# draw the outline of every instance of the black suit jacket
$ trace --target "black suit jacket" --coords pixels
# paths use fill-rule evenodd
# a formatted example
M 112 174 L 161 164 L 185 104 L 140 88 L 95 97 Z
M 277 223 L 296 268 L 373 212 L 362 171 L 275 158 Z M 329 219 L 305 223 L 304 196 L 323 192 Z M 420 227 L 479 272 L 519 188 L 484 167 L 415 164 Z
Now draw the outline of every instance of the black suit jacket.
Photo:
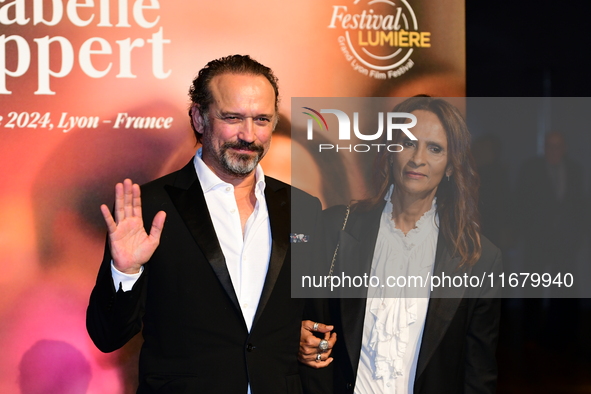
M 140 359 L 138 393 L 229 393 L 246 394 L 248 382 L 253 393 L 302 393 L 297 358 L 301 323 L 305 300 L 291 298 L 290 293 L 290 232 L 309 234 L 312 241 L 322 209 L 318 200 L 277 180 L 266 178 L 265 196 L 267 203 L 272 235 L 272 245 L 268 271 L 251 331 L 247 329 L 206 204 L 192 161 L 181 170 L 142 186 L 143 221 L 148 229 L 157 211 L 166 210 L 167 217 L 159 246 L 131 291 L 114 291 L 110 268 L 111 257 L 107 246 L 95 287 L 92 292 L 87 313 L 87 329 L 96 346 L 105 353 L 119 348 L 142 329 L 144 339 Z M 292 193 L 302 205 L 297 216 L 290 220 L 290 213 Z M 305 254 L 312 243 L 298 243 L 294 248 Z
M 431 293 L 420 350 L 413 392 L 419 394 L 472 393 L 495 393 L 497 370 L 495 355 L 498 333 L 500 302 L 498 289 L 492 289 L 488 281 L 480 288 L 434 289 Z M 348 276 L 369 274 L 379 227 L 380 218 L 384 205 L 380 205 L 365 212 L 351 211 L 345 231 L 341 231 L 345 211 L 344 207 L 335 207 L 325 211 L 329 237 L 334 245 L 339 242 L 338 257 L 335 270 L 337 276 L 341 267 L 346 267 Z M 366 298 L 330 299 L 330 320 L 335 326 L 338 338 L 334 354 L 334 388 L 336 393 L 353 393 L 361 350 Z M 458 271 L 459 258 L 452 258 L 448 247 L 440 236 L 438 240 L 433 275 L 473 275 L 481 278 L 493 272 L 496 277 L 501 271 L 501 252 L 482 236 L 482 258 L 472 267 Z

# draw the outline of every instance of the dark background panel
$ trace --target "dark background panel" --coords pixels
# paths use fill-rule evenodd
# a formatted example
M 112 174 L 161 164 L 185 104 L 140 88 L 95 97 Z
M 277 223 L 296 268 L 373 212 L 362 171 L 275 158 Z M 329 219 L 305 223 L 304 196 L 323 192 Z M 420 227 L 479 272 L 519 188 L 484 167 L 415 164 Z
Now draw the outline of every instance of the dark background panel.
M 466 1 L 467 97 L 588 97 L 591 91 L 591 57 L 589 53 L 591 46 L 591 2 L 583 1 L 530 0 L 510 1 Z M 590 303 L 587 299 L 558 302 L 547 298 L 540 304 L 534 316 L 528 309 L 528 302 L 523 299 L 504 300 L 499 348 L 499 393 L 591 393 L 591 333 Z M 513 194 L 519 181 L 517 175 L 524 160 L 530 157 L 543 155 L 543 139 L 545 131 L 554 130 L 565 133 L 569 156 L 578 161 L 584 170 L 580 181 L 589 201 L 589 176 L 591 165 L 591 156 L 588 152 L 590 129 L 579 124 L 577 129 L 567 121 L 568 113 L 579 114 L 589 112 L 588 100 L 554 102 L 553 107 L 546 110 L 523 108 L 523 118 L 530 118 L 530 123 L 519 132 L 508 133 L 502 126 L 502 122 L 481 123 L 473 130 L 475 139 L 488 132 L 499 139 L 501 149 L 500 162 L 508 180 L 509 193 Z M 521 237 L 509 228 L 500 242 L 506 259 L 519 259 L 523 246 L 517 240 Z M 590 238 L 587 225 L 582 236 L 583 244 L 576 258 L 584 265 L 591 265 L 589 249 Z M 513 107 L 514 113 L 520 109 Z

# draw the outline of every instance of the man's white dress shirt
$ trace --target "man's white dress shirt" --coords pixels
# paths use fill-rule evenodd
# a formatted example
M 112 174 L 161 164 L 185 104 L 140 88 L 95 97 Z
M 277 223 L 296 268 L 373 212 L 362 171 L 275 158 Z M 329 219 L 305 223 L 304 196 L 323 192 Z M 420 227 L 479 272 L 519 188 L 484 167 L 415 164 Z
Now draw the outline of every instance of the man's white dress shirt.
M 201 159 L 202 151 L 200 148 L 194 158 L 195 169 L 203 191 L 207 205 L 226 263 L 248 330 L 250 331 L 260 298 L 267 272 L 271 249 L 271 234 L 270 225 L 264 192 L 265 186 L 264 176 L 262 168 L 258 165 L 255 170 L 255 190 L 256 204 L 253 212 L 247 220 L 243 235 L 240 217 L 236 201 L 234 197 L 234 186 L 221 180 Z M 112 263 L 111 268 L 116 291 L 121 284 L 123 291 L 129 291 L 138 279 L 143 271 L 143 266 L 140 273 L 130 275 L 117 271 Z

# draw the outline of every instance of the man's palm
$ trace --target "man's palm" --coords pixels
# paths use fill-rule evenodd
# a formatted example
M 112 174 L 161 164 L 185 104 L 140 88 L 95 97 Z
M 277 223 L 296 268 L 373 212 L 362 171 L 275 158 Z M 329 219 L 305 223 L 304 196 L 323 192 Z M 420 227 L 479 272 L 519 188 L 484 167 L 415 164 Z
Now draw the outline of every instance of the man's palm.
M 166 215 L 164 211 L 158 212 L 154 218 L 149 235 L 145 230 L 142 217 L 140 190 L 139 186 L 127 178 L 124 182 L 116 185 L 115 216 L 114 219 L 106 205 L 101 205 L 101 210 L 108 228 L 111 254 L 115 268 L 124 273 L 132 274 L 140 271 L 140 267 L 150 259 L 159 243 Z

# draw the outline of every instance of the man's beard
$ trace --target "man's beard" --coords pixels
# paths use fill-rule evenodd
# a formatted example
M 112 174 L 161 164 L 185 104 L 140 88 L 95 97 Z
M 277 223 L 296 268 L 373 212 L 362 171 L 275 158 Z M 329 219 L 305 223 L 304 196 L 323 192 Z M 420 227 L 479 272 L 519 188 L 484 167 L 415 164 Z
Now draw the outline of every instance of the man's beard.
M 228 174 L 238 177 L 245 177 L 250 174 L 251 174 L 264 155 L 264 148 L 263 146 L 241 140 L 234 142 L 227 142 L 221 146 L 218 157 L 221 164 Z M 240 154 L 232 151 L 231 149 L 245 149 L 256 153 L 256 155 Z

